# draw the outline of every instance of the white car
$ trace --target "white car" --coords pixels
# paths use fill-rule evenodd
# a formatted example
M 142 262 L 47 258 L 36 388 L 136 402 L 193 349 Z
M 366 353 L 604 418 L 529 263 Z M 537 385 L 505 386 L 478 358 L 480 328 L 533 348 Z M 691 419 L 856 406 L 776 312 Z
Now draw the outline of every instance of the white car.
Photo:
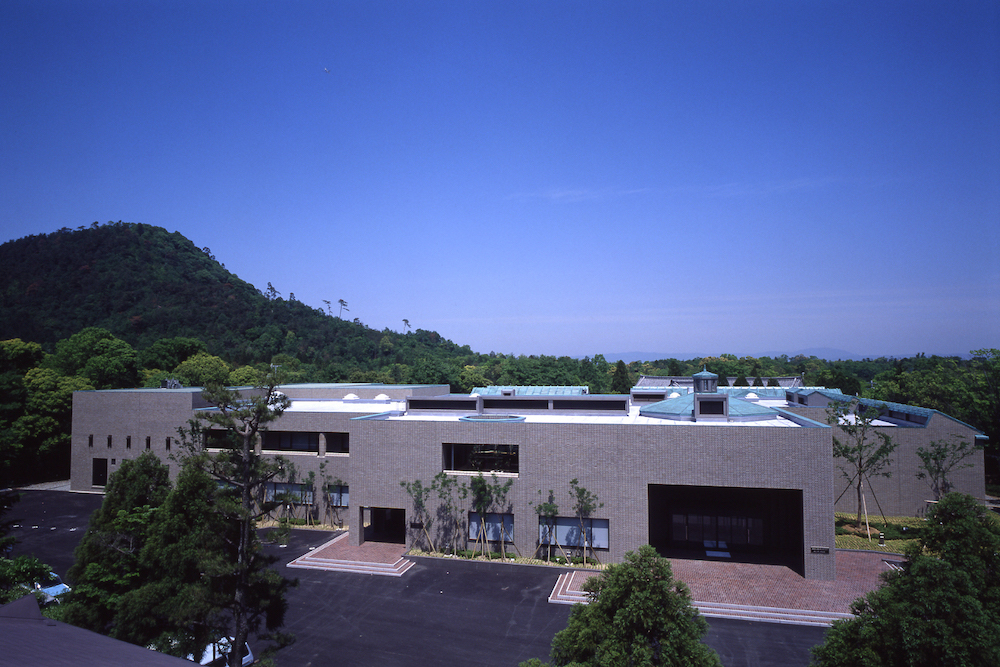
M 226 667 L 228 664 L 228 657 L 232 650 L 231 644 L 232 638 L 221 638 L 216 642 L 207 646 L 200 660 L 196 660 L 192 655 L 188 655 L 186 659 L 204 666 L 215 667 Z M 253 655 L 248 643 L 245 643 L 243 648 L 241 665 L 245 666 L 253 664 L 254 659 Z

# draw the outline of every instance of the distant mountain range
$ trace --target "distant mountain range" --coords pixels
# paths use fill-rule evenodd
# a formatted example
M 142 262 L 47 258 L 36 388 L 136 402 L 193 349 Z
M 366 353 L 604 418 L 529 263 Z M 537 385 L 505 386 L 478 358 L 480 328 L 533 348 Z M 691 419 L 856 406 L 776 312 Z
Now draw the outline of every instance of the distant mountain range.
M 672 353 L 654 352 L 629 352 L 604 354 L 606 359 L 613 362 L 620 359 L 628 363 L 635 361 L 653 361 L 665 359 L 687 360 L 701 358 L 708 356 L 717 356 L 722 353 L 732 353 L 740 357 L 744 356 L 777 358 L 786 355 L 790 359 L 797 356 L 814 357 L 830 361 L 839 360 L 847 360 L 858 361 L 868 358 L 872 359 L 881 357 L 894 358 L 905 358 L 913 356 L 919 352 L 892 355 L 876 354 L 863 355 L 836 348 L 806 348 L 789 353 L 778 351 L 767 351 L 759 353 L 735 352 L 728 351 L 711 353 L 702 351 L 698 352 L 676 352 Z M 937 354 L 943 357 L 959 357 L 965 359 L 971 358 L 967 351 L 963 353 Z

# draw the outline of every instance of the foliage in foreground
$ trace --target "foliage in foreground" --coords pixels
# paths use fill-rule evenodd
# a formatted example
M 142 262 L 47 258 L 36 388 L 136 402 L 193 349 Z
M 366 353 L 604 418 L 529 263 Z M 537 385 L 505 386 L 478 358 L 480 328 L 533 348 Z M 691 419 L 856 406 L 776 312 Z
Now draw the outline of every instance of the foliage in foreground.
M 60 620 L 142 646 L 151 646 L 176 656 L 199 655 L 206 645 L 219 637 L 234 635 L 232 607 L 242 580 L 252 582 L 243 602 L 254 606 L 270 631 L 281 624 L 285 608 L 283 593 L 289 583 L 270 567 L 271 562 L 252 539 L 249 550 L 253 557 L 243 567 L 237 562 L 241 533 L 239 523 L 231 519 L 232 493 L 220 487 L 216 480 L 196 465 L 184 464 L 172 489 L 166 465 L 148 452 L 134 460 L 126 460 L 109 479 L 103 504 L 91 517 L 89 528 L 76 552 L 76 562 L 68 574 L 76 583 L 57 613 Z
M 930 510 L 918 543 L 908 548 L 904 570 L 884 575 L 884 586 L 852 603 L 853 619 L 837 621 L 828 633 L 824 644 L 814 649 L 814 664 L 824 667 L 861 666 L 865 667 L 955 665 L 987 666 L 1000 664 L 1000 523 L 969 495 L 949 494 Z
M 584 586 L 590 597 L 590 604 L 574 606 L 567 627 L 556 635 L 552 644 L 552 664 L 560 666 L 628 667 L 679 665 L 721 665 L 718 655 L 701 641 L 709 626 L 692 605 L 689 591 L 684 583 L 673 579 L 669 561 L 659 556 L 651 546 L 645 544 L 636 552 L 629 552 L 621 564 L 609 565 L 600 576 L 589 579 Z M 543 667 L 546 663 L 533 659 L 523 663 L 520 667 Z

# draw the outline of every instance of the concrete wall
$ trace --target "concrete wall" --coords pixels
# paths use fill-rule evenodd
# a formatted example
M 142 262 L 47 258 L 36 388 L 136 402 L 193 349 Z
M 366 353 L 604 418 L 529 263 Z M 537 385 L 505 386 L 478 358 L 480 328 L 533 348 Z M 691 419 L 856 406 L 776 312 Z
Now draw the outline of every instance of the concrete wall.
M 892 477 L 873 477 L 865 499 L 871 516 L 883 512 L 888 516 L 924 516 L 928 501 L 934 499 L 929 483 L 916 478 L 921 462 L 916 452 L 919 447 L 927 447 L 931 441 L 955 439 L 973 441 L 978 431 L 943 414 L 934 413 L 925 426 L 903 426 L 881 427 L 898 445 L 888 469 Z M 965 460 L 971 467 L 957 471 L 949 477 L 954 490 L 981 499 L 985 497 L 985 467 L 983 451 L 979 451 Z M 855 513 L 857 509 L 857 495 L 852 485 L 835 505 L 835 511 Z M 788 410 L 818 421 L 825 421 L 827 413 L 823 407 L 795 407 Z M 833 482 L 835 500 L 848 486 L 848 479 L 836 467 Z M 838 427 L 835 434 L 843 440 L 843 434 Z

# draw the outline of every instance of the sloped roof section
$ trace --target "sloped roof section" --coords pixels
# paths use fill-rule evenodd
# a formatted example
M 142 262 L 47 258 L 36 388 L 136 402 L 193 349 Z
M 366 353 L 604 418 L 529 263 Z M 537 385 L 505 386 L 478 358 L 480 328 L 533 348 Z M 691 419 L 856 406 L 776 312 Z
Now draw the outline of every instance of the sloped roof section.
M 644 417 L 693 420 L 695 394 L 687 394 L 678 397 L 657 402 L 639 409 L 639 414 Z M 733 419 L 742 419 L 753 418 L 760 419 L 777 418 L 782 414 L 775 409 L 738 398 L 731 397 L 729 401 L 729 417 Z

